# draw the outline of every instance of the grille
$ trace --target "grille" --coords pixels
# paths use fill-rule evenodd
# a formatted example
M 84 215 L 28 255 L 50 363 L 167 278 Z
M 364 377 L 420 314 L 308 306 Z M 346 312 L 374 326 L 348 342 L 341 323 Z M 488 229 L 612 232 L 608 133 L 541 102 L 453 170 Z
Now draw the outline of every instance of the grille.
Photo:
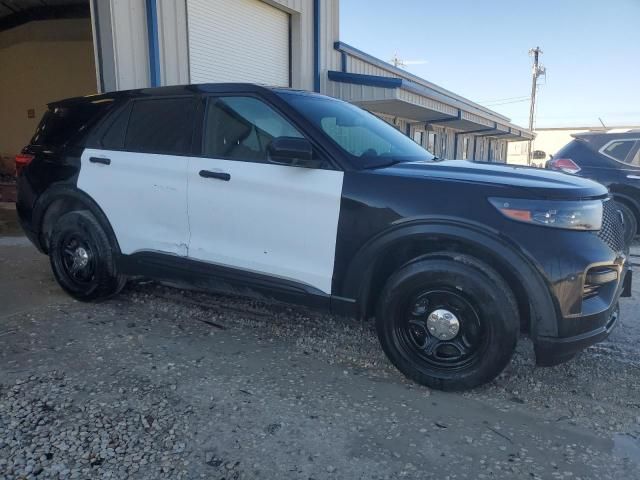
M 603 221 L 601 230 L 597 233 L 598 237 L 606 243 L 610 248 L 616 252 L 624 250 L 624 228 L 619 214 L 612 201 L 608 200 L 604 202 L 603 215 Z

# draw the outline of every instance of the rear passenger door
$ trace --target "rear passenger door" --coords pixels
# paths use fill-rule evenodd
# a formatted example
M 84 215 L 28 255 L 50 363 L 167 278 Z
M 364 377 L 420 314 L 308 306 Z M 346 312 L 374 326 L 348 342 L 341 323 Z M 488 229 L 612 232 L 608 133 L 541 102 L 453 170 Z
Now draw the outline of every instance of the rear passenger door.
M 267 276 L 274 280 L 291 281 L 330 294 L 334 263 L 335 247 L 343 178 L 343 173 L 330 167 L 313 169 L 270 163 L 267 151 L 269 143 L 276 137 L 303 137 L 302 133 L 272 107 L 259 98 L 247 96 L 221 96 L 207 98 L 203 133 L 202 156 L 190 161 L 188 195 L 190 232 L 189 256 L 194 259 L 242 271 L 246 274 Z
M 192 148 L 192 141 L 197 102 L 193 97 L 134 100 L 111 119 L 98 143 L 99 148 L 84 149 L 77 186 L 90 195 L 104 211 L 114 230 L 122 253 L 127 254 L 143 251 L 151 251 L 186 256 L 189 236 L 187 202 L 187 175 L 189 158 Z

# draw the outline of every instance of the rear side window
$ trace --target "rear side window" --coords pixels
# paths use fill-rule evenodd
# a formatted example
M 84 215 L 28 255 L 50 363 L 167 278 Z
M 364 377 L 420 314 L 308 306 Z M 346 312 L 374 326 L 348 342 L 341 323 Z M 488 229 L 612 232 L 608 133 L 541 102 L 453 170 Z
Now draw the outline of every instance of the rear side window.
M 620 140 L 611 142 L 603 148 L 602 153 L 618 161 L 625 162 L 635 143 L 635 140 Z
M 134 102 L 130 113 L 124 145 L 125 149 L 129 151 L 151 153 L 178 154 L 187 155 L 191 153 L 191 149 L 196 107 L 195 98 L 168 98 L 164 99 L 144 100 Z
M 103 101 L 66 106 L 60 106 L 50 107 L 44 115 L 37 128 L 35 133 L 30 142 L 31 145 L 48 146 L 63 146 L 72 143 L 72 141 L 79 138 L 86 132 L 91 121 L 107 108 L 112 103 Z

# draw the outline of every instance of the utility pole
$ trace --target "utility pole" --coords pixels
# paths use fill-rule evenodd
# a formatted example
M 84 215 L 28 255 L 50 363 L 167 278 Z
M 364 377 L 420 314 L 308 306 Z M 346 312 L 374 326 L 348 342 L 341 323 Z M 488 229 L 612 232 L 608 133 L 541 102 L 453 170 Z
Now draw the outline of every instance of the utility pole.
M 532 70 L 532 84 L 530 105 L 529 126 L 529 130 L 533 133 L 535 109 L 536 105 L 537 82 L 539 77 L 546 74 L 546 69 L 539 64 L 539 56 L 543 53 L 539 46 L 529 50 L 529 55 L 534 58 Z M 532 158 L 532 142 L 531 139 L 528 143 L 528 149 L 527 164 L 530 165 Z

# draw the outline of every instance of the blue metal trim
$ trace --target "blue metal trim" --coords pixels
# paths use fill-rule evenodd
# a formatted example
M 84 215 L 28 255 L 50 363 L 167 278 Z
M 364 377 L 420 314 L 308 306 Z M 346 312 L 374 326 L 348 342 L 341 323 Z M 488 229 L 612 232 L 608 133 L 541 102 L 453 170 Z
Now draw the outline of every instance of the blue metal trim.
M 509 132 L 496 132 L 492 133 L 486 133 L 482 135 L 475 135 L 478 137 L 492 137 L 497 136 L 508 135 L 511 133 Z M 465 134 L 468 133 L 474 133 L 472 132 L 465 132 Z
M 347 56 L 345 52 L 341 52 L 341 71 L 346 73 L 347 71 Z
M 158 28 L 157 7 L 156 0 L 146 0 L 147 31 L 149 48 L 149 60 L 150 82 L 151 86 L 154 87 L 160 86 L 160 69 L 159 46 Z
M 399 88 L 403 85 L 403 81 L 399 78 L 360 74 L 356 74 L 336 71 L 328 71 L 328 78 L 333 81 L 344 83 L 349 83 L 354 84 L 371 86 L 385 88 Z
M 461 120 L 461 116 L 462 110 L 458 108 L 458 113 L 456 116 L 452 117 L 446 117 L 438 119 L 433 120 L 429 120 L 425 123 L 434 124 L 444 123 L 448 122 Z
M 486 129 L 481 129 L 469 131 L 465 131 L 464 133 L 465 135 L 486 132 L 495 130 L 495 128 L 484 128 Z M 477 136 L 483 136 L 481 135 L 474 135 Z
M 314 91 L 320 93 L 320 21 L 320 0 L 314 0 L 313 6 L 314 26 L 314 39 L 313 37 L 314 45 Z

